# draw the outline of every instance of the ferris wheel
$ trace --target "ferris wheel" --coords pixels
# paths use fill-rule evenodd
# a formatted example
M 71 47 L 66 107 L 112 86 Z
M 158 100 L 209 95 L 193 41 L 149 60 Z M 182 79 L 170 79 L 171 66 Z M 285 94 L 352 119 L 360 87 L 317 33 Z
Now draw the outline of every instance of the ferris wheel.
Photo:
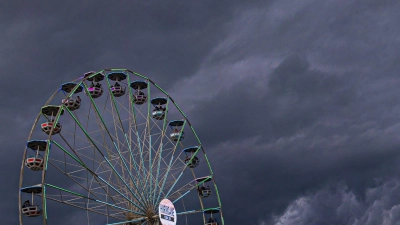
M 23 155 L 19 186 L 20 225 L 39 224 L 92 224 L 123 225 L 146 224 L 168 225 L 200 223 L 207 225 L 224 225 L 221 203 L 213 171 L 204 149 L 189 120 L 171 97 L 154 82 L 141 74 L 125 69 L 105 69 L 97 72 L 89 72 L 77 79 L 60 85 L 59 89 L 52 95 L 41 109 L 32 127 Z

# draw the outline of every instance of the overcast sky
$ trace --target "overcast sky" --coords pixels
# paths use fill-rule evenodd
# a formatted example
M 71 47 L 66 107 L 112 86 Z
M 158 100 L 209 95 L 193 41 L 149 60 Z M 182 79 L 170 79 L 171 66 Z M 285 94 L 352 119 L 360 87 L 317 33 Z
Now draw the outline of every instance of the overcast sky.
M 210 158 L 221 196 L 226 224 L 279 225 L 319 225 L 323 224 L 354 225 L 400 225 L 400 77 L 400 2 L 393 0 L 328 0 L 198 1 L 117 1 L 47 1 L 9 1 L 0 2 L 0 90 L 2 97 L 0 103 L 1 183 L 0 220 L 5 224 L 18 224 L 18 183 L 23 151 L 31 127 L 40 108 L 61 83 L 77 78 L 87 71 L 108 68 L 127 68 L 145 75 L 161 86 L 176 100 L 195 128 Z

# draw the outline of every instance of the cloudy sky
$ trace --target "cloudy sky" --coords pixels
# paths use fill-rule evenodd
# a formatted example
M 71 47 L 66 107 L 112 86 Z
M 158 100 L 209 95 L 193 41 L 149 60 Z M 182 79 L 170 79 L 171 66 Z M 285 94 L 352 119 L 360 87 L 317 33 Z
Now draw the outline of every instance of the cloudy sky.
M 87 71 L 108 68 L 127 68 L 145 75 L 161 86 L 176 100 L 195 128 L 209 156 L 220 190 L 226 224 L 279 225 L 318 225 L 322 224 L 359 225 L 400 225 L 400 90 L 400 47 L 400 2 L 393 0 L 308 0 L 296 1 L 290 0 L 234 1 L 100 1 L 53 1 L 49 2 L 17 1 L 1 1 L 0 6 L 0 91 L 3 97 L 0 103 L 1 183 L 0 190 L 3 195 L 0 204 L 2 223 L 15 225 L 18 221 L 18 183 L 23 151 L 31 127 L 40 108 L 61 83 L 77 78 Z

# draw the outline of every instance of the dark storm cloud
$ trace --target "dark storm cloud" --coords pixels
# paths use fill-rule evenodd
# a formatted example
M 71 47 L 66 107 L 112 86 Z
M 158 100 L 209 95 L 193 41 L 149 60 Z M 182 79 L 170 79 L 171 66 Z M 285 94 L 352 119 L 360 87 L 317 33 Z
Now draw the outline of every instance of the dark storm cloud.
M 332 224 L 395 224 L 398 205 L 398 163 L 400 106 L 398 70 L 400 31 L 398 26 L 400 5 L 397 1 L 310 1 L 278 1 L 245 3 L 240 1 L 220 3 L 210 2 L 137 2 L 116 6 L 108 2 L 86 1 L 78 6 L 70 2 L 47 4 L 9 2 L 0 6 L 0 41 L 1 91 L 4 97 L 0 103 L 2 156 L 7 158 L 2 167 L 2 183 L 1 192 L 10 194 L 3 197 L 1 208 L 4 215 L 8 215 L 2 222 L 17 223 L 17 199 L 16 192 L 23 147 L 36 114 L 49 96 L 64 82 L 81 76 L 86 71 L 114 67 L 133 69 L 149 77 L 169 92 L 186 114 L 199 135 L 210 159 L 220 190 L 227 224 L 320 224 L 328 220 Z M 78 214 L 69 221 L 79 221 Z
M 338 224 L 359 225 L 363 224 L 367 225 L 380 224 L 390 225 L 398 224 L 399 219 L 399 184 L 397 180 L 390 180 L 378 186 L 366 190 L 365 199 L 359 198 L 343 184 L 335 185 L 331 188 L 324 188 L 313 194 L 309 194 L 303 197 L 296 199 L 288 208 L 283 215 L 275 220 L 276 225 L 309 224 Z

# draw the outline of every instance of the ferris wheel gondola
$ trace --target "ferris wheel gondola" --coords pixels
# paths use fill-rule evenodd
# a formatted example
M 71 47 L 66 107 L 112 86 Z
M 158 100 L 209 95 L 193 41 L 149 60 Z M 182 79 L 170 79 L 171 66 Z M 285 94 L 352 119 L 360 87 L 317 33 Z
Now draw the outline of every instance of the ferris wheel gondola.
M 78 84 L 78 87 L 74 90 L 73 95 L 65 99 L 62 99 L 62 104 L 66 106 L 69 110 L 73 111 L 74 110 L 79 109 L 81 102 L 81 98 L 78 96 L 73 96 L 76 94 L 82 92 L 83 88 L 83 86 L 76 83 L 70 82 L 69 82 L 62 84 L 61 89 L 61 90 L 69 94 Z
M 200 149 L 200 147 L 198 146 L 193 146 L 195 147 L 190 147 L 183 150 L 184 154 L 185 152 L 186 157 L 184 162 L 186 163 L 189 168 L 194 168 L 198 166 L 200 162 L 199 158 L 196 155 L 196 154 Z
M 206 225 L 219 225 L 217 218 L 213 218 L 213 214 L 216 214 L 220 212 L 220 209 L 218 208 L 210 208 L 212 209 L 207 209 L 202 212 L 205 214 L 209 214 L 210 216 L 210 218 L 206 221 L 208 222 L 204 224 Z
M 125 93 L 125 87 L 120 85 L 121 84 L 117 83 L 125 80 L 127 76 L 124 72 L 118 71 L 110 73 L 107 76 L 109 80 L 115 81 L 115 84 L 111 85 L 110 86 L 110 90 L 114 97 L 120 97 L 124 95 Z
M 147 96 L 142 90 L 146 89 L 148 86 L 147 82 L 139 80 L 135 81 L 130 84 L 130 87 L 134 89 L 135 91 L 133 94 L 133 102 L 138 105 L 140 105 L 144 104 L 147 100 Z
M 168 101 L 167 98 L 161 97 L 156 97 L 158 98 L 154 98 L 151 100 L 151 104 L 155 107 L 152 113 L 152 117 L 157 120 L 163 120 L 165 116 L 166 112 L 165 103 L 166 105 Z
M 43 212 L 41 206 L 37 204 L 35 204 L 35 194 L 41 194 L 42 192 L 42 186 L 40 185 L 34 185 L 36 186 L 31 186 L 22 188 L 20 189 L 20 193 L 26 193 L 31 194 L 31 202 L 28 200 L 26 200 L 22 206 L 21 211 L 23 214 L 29 217 L 35 217 L 40 216 Z
M 27 142 L 27 147 L 35 153 L 32 155 L 28 155 L 25 161 L 25 166 L 34 171 L 36 171 L 43 170 L 43 166 L 44 160 L 39 154 L 40 151 L 45 151 L 47 147 L 47 140 L 31 140 Z

